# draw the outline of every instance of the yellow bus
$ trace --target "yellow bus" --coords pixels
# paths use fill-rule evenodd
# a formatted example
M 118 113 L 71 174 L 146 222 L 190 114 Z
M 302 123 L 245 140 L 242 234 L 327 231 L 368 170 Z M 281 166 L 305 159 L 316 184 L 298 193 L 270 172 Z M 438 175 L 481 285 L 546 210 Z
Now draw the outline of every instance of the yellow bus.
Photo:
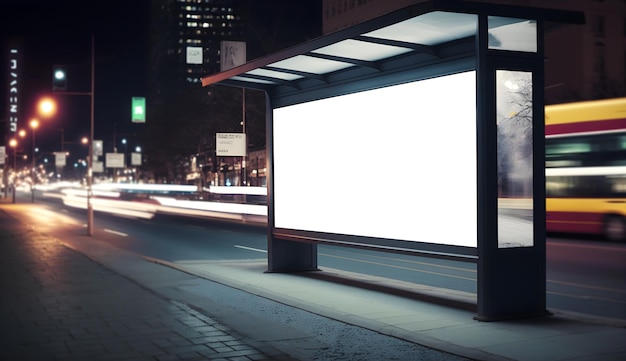
M 611 99 L 571 103 L 545 106 L 546 154 L 546 209 L 547 213 L 546 226 L 548 232 L 557 232 L 600 235 L 611 241 L 626 241 L 626 98 Z

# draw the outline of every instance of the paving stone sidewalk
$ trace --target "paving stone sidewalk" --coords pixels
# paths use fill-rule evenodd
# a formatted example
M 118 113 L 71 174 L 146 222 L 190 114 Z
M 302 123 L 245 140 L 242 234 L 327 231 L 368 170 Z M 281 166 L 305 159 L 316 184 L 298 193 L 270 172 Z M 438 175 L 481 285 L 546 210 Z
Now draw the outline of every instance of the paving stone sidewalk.
M 235 360 L 288 360 L 286 356 L 263 345 L 255 345 L 253 340 L 243 340 L 236 332 L 182 303 L 167 300 L 77 252 L 64 246 L 61 242 L 13 223 L 6 217 L 0 217 L 0 356 L 0 360 Z

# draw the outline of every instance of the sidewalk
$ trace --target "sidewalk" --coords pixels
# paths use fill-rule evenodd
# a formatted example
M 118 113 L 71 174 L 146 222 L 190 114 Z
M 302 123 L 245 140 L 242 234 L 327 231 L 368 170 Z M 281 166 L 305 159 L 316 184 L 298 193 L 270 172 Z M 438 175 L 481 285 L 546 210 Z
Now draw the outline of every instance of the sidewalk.
M 291 358 L 268 346 L 243 337 L 235 331 L 184 303 L 160 297 L 151 290 L 101 265 L 89 258 L 65 246 L 60 242 L 26 227 L 10 217 L 0 207 L 0 323 L 3 335 L 0 341 L 0 360 L 253 360 L 290 360 Z M 182 283 L 185 277 L 178 277 Z
M 9 355 L 61 355 L 56 359 L 156 360 L 185 359 L 274 360 L 529 360 L 626 360 L 626 327 L 601 320 L 585 319 L 561 314 L 539 319 L 488 323 L 472 320 L 475 313 L 466 307 L 474 301 L 471 295 L 332 270 L 298 274 L 265 273 L 265 260 L 170 263 L 150 259 L 119 249 L 99 240 L 102 234 L 86 237 L 83 229 L 58 241 L 34 229 L 28 229 L 12 220 L 12 205 L 0 205 L 0 319 L 5 337 L 0 343 L 0 360 Z M 50 360 L 51 357 L 21 358 Z

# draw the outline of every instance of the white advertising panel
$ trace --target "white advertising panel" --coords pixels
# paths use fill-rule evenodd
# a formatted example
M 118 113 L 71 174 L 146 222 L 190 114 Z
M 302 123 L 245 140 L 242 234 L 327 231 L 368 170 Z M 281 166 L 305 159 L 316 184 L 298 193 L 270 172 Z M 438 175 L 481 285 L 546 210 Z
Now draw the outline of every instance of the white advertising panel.
M 122 153 L 106 153 L 106 160 L 105 158 L 107 168 L 124 168 L 125 166 L 124 155 L 126 154 Z
M 476 110 L 476 75 L 473 71 L 273 109 L 274 160 L 274 187 L 275 227 L 280 228 L 471 247 L 477 247 Z
M 216 156 L 246 156 L 246 133 L 216 133 Z

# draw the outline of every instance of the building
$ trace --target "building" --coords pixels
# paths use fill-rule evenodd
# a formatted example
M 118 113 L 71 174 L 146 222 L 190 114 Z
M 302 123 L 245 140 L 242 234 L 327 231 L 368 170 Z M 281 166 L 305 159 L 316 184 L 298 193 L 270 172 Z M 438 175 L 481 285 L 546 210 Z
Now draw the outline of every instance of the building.
M 149 90 L 147 98 L 147 118 L 143 143 L 146 152 L 152 156 L 146 159 L 146 168 L 151 169 L 155 178 L 176 182 L 183 182 L 190 171 L 189 157 L 193 154 L 204 153 L 211 149 L 211 134 L 217 132 L 210 127 L 215 121 L 209 116 L 210 98 L 200 85 L 200 77 L 220 71 L 220 48 L 222 41 L 243 41 L 245 29 L 242 13 L 243 0 L 151 0 L 150 19 L 150 29 Z
M 242 7 L 242 0 L 153 0 L 152 7 L 152 18 L 151 35 L 153 70 L 169 70 L 175 73 L 175 81 L 198 85 L 201 77 L 220 71 L 220 45 L 223 40 L 243 40 L 245 30 L 241 15 Z
M 174 182 L 189 182 L 193 167 L 189 160 L 192 155 L 199 156 L 203 172 L 224 174 L 224 166 L 234 167 L 233 159 L 219 160 L 215 157 L 215 134 L 219 132 L 241 132 L 244 118 L 249 152 L 265 148 L 265 99 L 250 92 L 244 93 L 238 89 L 223 87 L 203 89 L 200 84 L 200 78 L 221 71 L 231 65 L 241 65 L 248 59 L 265 55 L 279 49 L 319 36 L 321 27 L 321 0 L 298 1 L 286 0 L 259 1 L 255 0 L 152 0 L 150 42 L 150 88 L 147 100 L 148 119 L 145 128 L 146 132 L 144 141 L 146 152 L 152 156 L 146 160 L 147 168 L 156 168 L 154 177 Z M 249 174 L 243 174 L 236 182 L 243 182 L 256 178 Z M 208 179 L 215 180 L 214 175 L 207 175 Z M 262 178 L 259 172 L 255 177 Z
M 546 36 L 545 92 L 546 104 L 583 100 L 618 97 L 626 95 L 626 3 L 622 0 L 552 0 L 548 2 L 541 0 L 480 0 L 485 2 L 580 11 L 585 13 L 587 23 L 583 26 L 570 26 L 550 32 Z M 419 3 L 421 0 L 323 0 L 323 32 L 327 34 L 384 14 L 411 4 Z

